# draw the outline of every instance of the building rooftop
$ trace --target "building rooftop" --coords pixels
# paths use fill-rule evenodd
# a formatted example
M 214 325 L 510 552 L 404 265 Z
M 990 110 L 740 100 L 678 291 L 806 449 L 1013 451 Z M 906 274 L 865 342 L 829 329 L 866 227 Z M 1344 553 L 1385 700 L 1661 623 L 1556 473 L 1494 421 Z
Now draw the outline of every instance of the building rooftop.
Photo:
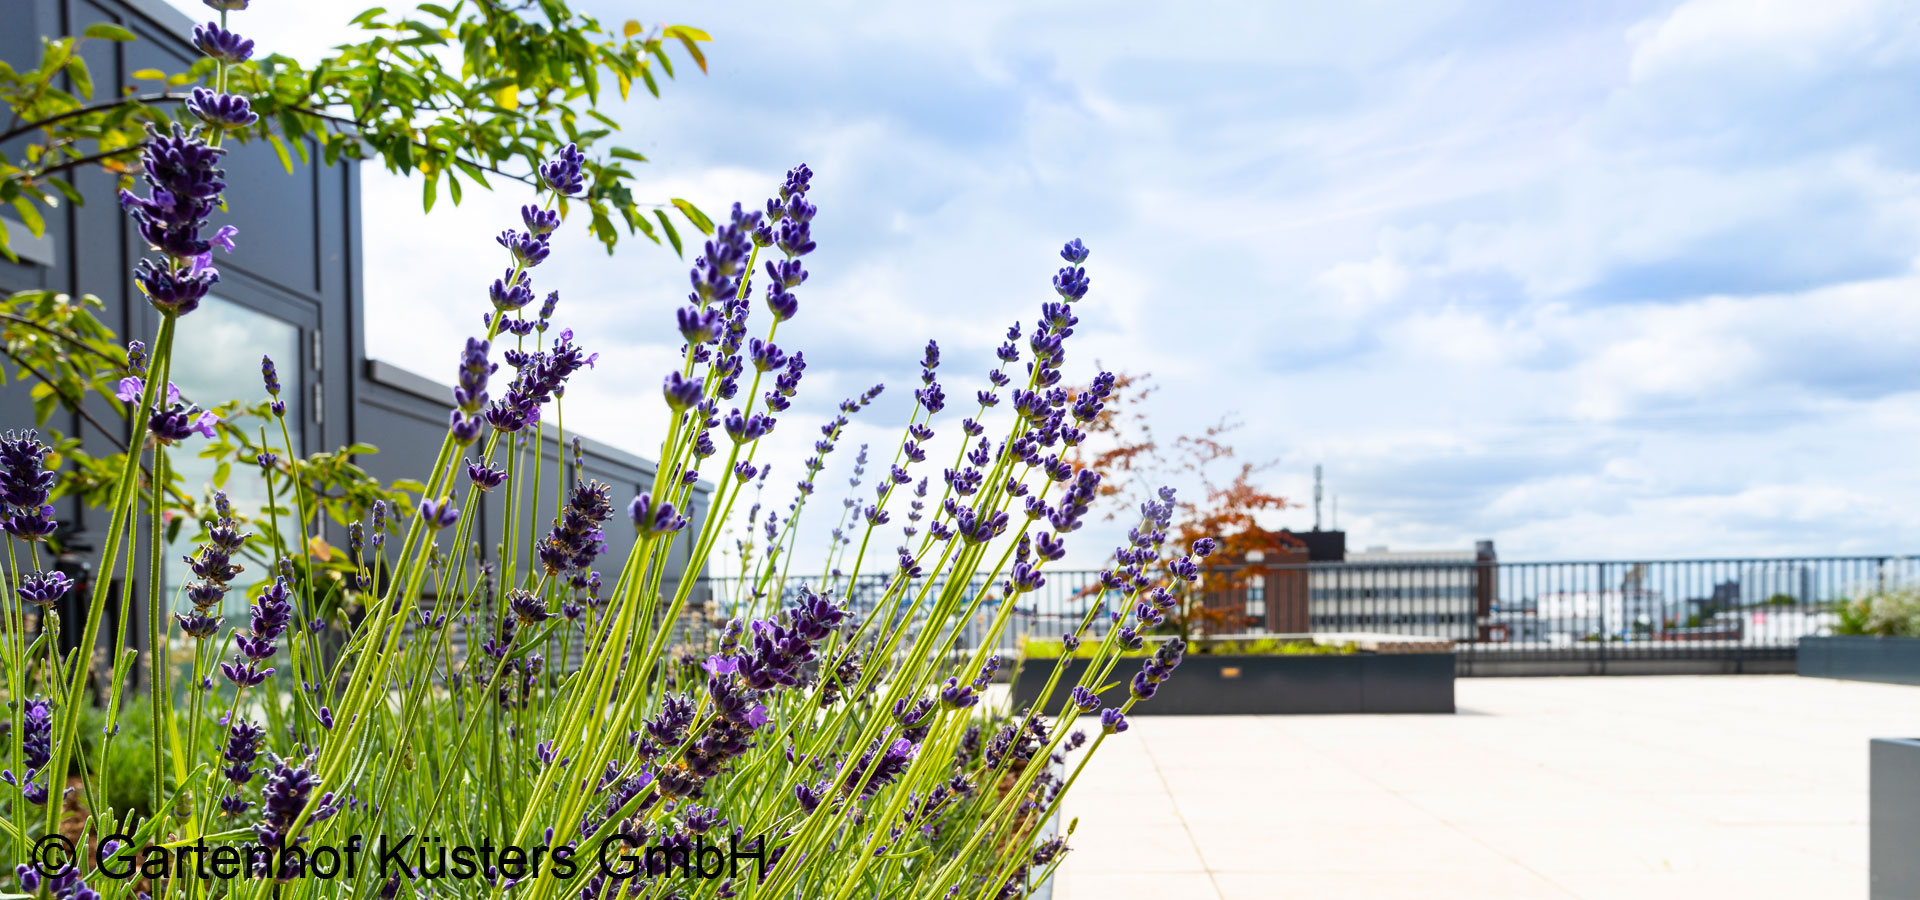
M 1127 733 L 1108 740 L 1066 801 L 1066 818 L 1080 820 L 1055 888 L 1054 900 L 1356 898 L 1367 900 L 1551 898 L 1862 897 L 1867 889 L 1867 742 L 1871 737 L 1920 735 L 1920 688 L 1782 676 L 1470 678 L 1457 682 L 1458 714 L 1445 716 L 1140 717 Z

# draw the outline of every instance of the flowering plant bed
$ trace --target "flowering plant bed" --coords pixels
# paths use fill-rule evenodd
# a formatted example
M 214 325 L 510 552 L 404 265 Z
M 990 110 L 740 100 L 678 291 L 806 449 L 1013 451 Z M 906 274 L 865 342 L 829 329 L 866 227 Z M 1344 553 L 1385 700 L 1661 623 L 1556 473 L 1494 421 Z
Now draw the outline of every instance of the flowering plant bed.
M 1360 713 L 1454 713 L 1454 658 L 1452 653 L 1393 653 L 1337 652 L 1305 652 L 1251 655 L 1194 653 L 1185 657 L 1180 678 L 1161 685 L 1150 704 L 1139 708 L 1139 715 L 1341 714 Z M 1089 665 L 1077 656 L 1061 667 L 1057 658 L 1027 656 L 1013 680 L 1011 695 L 1016 708 L 1038 700 L 1055 667 L 1062 669 L 1061 678 L 1076 683 L 1084 679 Z M 1097 692 L 1098 703 L 1106 703 L 1129 692 L 1124 683 Z M 1063 701 L 1054 700 L 1047 710 L 1060 711 Z
M 1072 240 L 1035 319 L 1010 326 L 964 416 L 951 426 L 938 343 L 902 355 L 920 361 L 909 421 L 879 487 L 848 506 L 853 535 L 826 548 L 828 579 L 788 584 L 800 517 L 845 427 L 882 393 L 875 385 L 823 415 L 784 517 L 746 595 L 693 617 L 688 600 L 742 490 L 768 480 L 765 435 L 801 414 L 804 353 L 774 344 L 778 326 L 798 315 L 813 241 L 812 171 L 796 166 L 762 208 L 738 206 L 711 230 L 689 274 L 690 293 L 672 317 L 682 359 L 633 403 L 665 415 L 656 476 L 631 498 L 586 475 L 578 458 L 543 477 L 540 428 L 558 421 L 566 388 L 593 368 L 592 336 L 557 327 L 560 293 L 535 294 L 531 270 L 554 261 L 550 237 L 591 190 L 573 144 L 535 167 L 539 194 L 498 237 L 501 276 L 468 285 L 482 332 L 448 355 L 456 378 L 443 444 L 399 505 L 382 499 L 347 527 L 343 548 L 324 548 L 316 507 L 329 503 L 291 437 L 275 361 L 264 357 L 254 403 L 269 423 L 256 459 L 269 503 L 250 511 L 214 489 L 189 522 L 170 516 L 161 486 L 181 480 L 169 461 L 239 437 L 229 414 L 186 402 L 168 379 L 178 354 L 233 352 L 208 340 L 194 313 L 220 278 L 216 255 L 247 236 L 209 223 L 227 203 L 222 139 L 256 120 L 246 96 L 227 93 L 226 69 L 253 52 L 225 21 L 245 0 L 216 0 L 222 17 L 195 32 L 208 80 L 184 106 L 200 124 L 151 129 L 139 166 L 144 189 L 120 197 L 151 253 L 133 277 L 160 320 L 155 335 L 114 355 L 130 448 L 95 504 L 106 531 L 96 568 L 141 585 L 142 609 L 104 577 L 87 589 L 44 565 L 60 458 L 30 430 L 0 439 L 0 498 L 9 602 L 0 611 L 0 686 L 8 703 L 0 753 L 0 891 L 69 900 L 446 896 L 548 898 L 1021 898 L 1043 885 L 1070 848 L 1045 828 L 1090 758 L 1173 676 L 1185 653 L 1177 639 L 1125 660 L 1183 599 L 1215 541 L 1169 542 L 1173 491 L 1145 504 L 1109 574 L 1128 604 L 1087 640 L 1080 676 L 1055 680 L 1029 707 L 982 702 L 1001 660 L 984 650 L 953 654 L 964 634 L 994 646 L 1023 594 L 1041 587 L 1098 496 L 1101 478 L 1067 459 L 1114 389 L 1111 373 L 1067 382 L 1067 350 L 1090 286 L 1087 247 Z M 81 647 L 99 646 L 111 602 L 152 651 L 107 639 L 104 667 L 56 649 L 63 616 L 82 625 Z M 509 498 L 498 545 L 481 547 L 477 499 L 498 489 Z M 160 558 L 178 530 L 193 577 L 175 593 L 164 590 Z M 850 604 L 840 592 L 864 571 L 889 573 L 883 590 Z M 149 670 L 144 696 L 124 695 L 137 656 Z M 1131 675 L 1128 689 L 1096 701 L 1092 687 Z M 1037 712 L 1055 692 L 1076 702 L 1050 716 Z M 699 483 L 713 484 L 711 510 L 692 504 Z M 608 552 L 616 528 L 631 536 L 631 550 Z

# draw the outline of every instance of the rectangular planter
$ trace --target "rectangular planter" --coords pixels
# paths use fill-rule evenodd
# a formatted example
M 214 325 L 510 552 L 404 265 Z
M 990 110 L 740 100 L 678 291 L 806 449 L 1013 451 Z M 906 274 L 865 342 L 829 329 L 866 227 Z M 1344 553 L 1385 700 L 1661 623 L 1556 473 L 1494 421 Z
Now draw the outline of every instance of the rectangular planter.
M 1920 854 L 1914 854 L 1914 847 L 1920 847 L 1920 740 L 1883 738 L 1870 741 L 1870 900 L 1908 900 L 1920 896 Z
M 1829 637 L 1802 637 L 1798 643 L 1796 665 L 1797 674 L 1805 676 L 1914 685 L 1920 685 L 1920 638 L 1859 636 L 1833 636 Z
M 1153 698 L 1135 705 L 1130 715 L 1192 715 L 1454 713 L 1455 660 L 1452 653 L 1362 654 L 1281 656 L 1187 655 L 1173 677 L 1162 684 Z M 1023 709 L 1037 698 L 1052 673 L 1056 659 L 1025 659 L 1011 689 L 1014 709 Z M 1140 669 L 1140 659 L 1121 659 L 1109 679 L 1120 683 L 1101 693 L 1103 705 L 1118 706 L 1128 698 L 1127 681 Z M 1084 674 L 1088 660 L 1072 659 L 1048 703 L 1048 714 L 1057 715 L 1066 701 L 1067 691 Z

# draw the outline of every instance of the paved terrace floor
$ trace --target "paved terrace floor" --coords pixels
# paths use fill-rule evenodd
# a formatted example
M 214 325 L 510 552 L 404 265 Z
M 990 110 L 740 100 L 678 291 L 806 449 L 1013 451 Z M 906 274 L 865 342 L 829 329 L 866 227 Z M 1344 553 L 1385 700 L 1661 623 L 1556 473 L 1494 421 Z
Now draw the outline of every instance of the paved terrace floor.
M 1071 855 L 1057 878 L 1055 900 L 1342 898 L 1506 900 L 1716 898 L 1865 898 L 1867 891 L 1868 738 L 1920 735 L 1920 688 L 1779 676 L 1462 678 L 1457 686 L 1458 715 L 1447 716 L 1142 717 L 1124 735 L 1108 740 L 1069 797 L 1065 815 L 1079 818 Z

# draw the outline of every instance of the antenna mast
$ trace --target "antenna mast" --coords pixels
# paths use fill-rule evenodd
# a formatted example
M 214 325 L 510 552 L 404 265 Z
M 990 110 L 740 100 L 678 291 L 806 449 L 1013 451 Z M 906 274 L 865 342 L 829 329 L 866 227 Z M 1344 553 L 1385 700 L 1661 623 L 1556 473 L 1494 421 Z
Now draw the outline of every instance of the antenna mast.
M 1322 467 L 1319 463 L 1314 468 L 1314 490 L 1313 494 L 1314 504 L 1314 531 L 1321 531 Z

